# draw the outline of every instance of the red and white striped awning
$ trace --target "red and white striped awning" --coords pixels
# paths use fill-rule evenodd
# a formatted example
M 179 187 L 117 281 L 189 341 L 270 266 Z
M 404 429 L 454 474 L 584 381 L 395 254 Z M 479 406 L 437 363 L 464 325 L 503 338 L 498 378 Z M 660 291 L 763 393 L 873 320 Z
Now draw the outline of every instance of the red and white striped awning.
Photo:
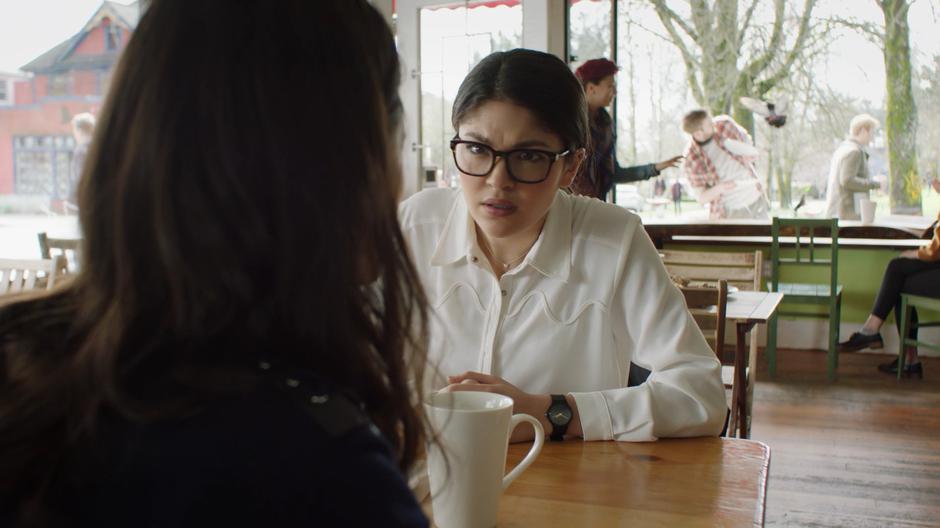
M 439 5 L 426 8 L 431 10 L 440 9 L 448 9 L 467 8 L 472 9 L 482 7 L 492 8 L 501 6 L 514 7 L 521 4 L 521 0 L 482 0 L 472 1 L 467 2 L 459 1 L 447 2 L 443 2 Z M 575 4 L 583 1 L 596 2 L 610 0 L 569 0 L 570 4 Z M 393 12 L 397 12 L 397 2 L 393 0 Z
M 485 7 L 492 8 L 502 6 L 513 7 L 521 4 L 521 0 L 484 0 L 479 1 L 459 2 L 444 2 L 440 5 L 427 8 L 432 10 L 439 9 L 454 9 L 466 7 L 471 9 L 481 7 Z M 397 11 L 396 1 L 393 0 L 393 12 Z

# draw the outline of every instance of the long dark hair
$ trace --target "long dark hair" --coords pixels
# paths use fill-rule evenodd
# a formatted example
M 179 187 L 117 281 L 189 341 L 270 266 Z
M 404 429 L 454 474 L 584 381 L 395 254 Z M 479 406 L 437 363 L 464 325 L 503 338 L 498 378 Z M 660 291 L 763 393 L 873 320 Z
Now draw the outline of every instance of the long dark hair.
M 409 468 L 423 439 L 425 421 L 418 401 L 424 364 L 426 303 L 397 222 L 401 104 L 397 94 L 400 68 L 389 27 L 364 0 L 329 1 L 277 0 L 258 2 L 153 0 L 123 54 L 98 125 L 79 191 L 84 261 L 80 275 L 65 288 L 0 309 L 0 495 L 23 508 L 42 508 L 42 493 L 62 459 L 75 455 L 104 412 L 135 421 L 196 410 L 204 389 L 225 368 L 256 364 L 261 356 L 290 367 L 312 370 L 334 385 L 355 394 L 395 448 L 402 468 Z
M 565 148 L 572 150 L 589 147 L 590 133 L 585 96 L 581 84 L 563 61 L 548 53 L 525 49 L 515 49 L 509 51 L 492 53 L 475 66 L 460 85 L 452 110 L 452 123 L 456 131 L 466 115 L 487 101 L 496 100 L 505 100 L 526 108 L 549 130 L 559 135 L 565 144 Z

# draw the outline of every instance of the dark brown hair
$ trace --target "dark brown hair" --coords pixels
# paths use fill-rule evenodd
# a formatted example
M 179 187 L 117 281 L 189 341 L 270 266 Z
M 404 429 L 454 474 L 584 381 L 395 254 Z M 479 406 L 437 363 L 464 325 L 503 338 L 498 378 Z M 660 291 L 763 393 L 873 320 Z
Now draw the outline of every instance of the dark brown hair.
M 105 412 L 131 420 L 149 420 L 196 410 L 208 390 L 198 385 L 239 366 L 255 367 L 262 356 L 291 368 L 307 369 L 356 396 L 396 450 L 402 469 L 410 466 L 424 437 L 424 415 L 408 382 L 423 379 L 426 303 L 396 220 L 400 175 L 397 156 L 401 109 L 398 91 L 400 68 L 390 30 L 380 15 L 363 0 L 320 2 L 281 0 L 257 2 L 155 0 L 142 19 L 122 58 L 97 127 L 79 193 L 84 262 L 79 277 L 63 288 L 40 297 L 8 304 L 0 310 L 0 496 L 21 509 L 42 508 L 42 492 L 61 460 L 75 455 L 96 431 L 96 419 Z
M 549 130 L 559 135 L 567 148 L 572 151 L 590 146 L 590 132 L 584 91 L 579 80 L 561 60 L 551 54 L 527 49 L 515 49 L 509 51 L 492 53 L 475 66 L 460 85 L 453 107 L 452 123 L 456 131 L 466 115 L 488 101 L 503 100 L 511 102 L 527 109 Z
M 682 123 L 682 127 L 685 132 L 691 134 L 696 131 L 701 127 L 703 121 L 710 115 L 708 111 L 703 109 L 698 109 L 688 112 L 683 118 Z

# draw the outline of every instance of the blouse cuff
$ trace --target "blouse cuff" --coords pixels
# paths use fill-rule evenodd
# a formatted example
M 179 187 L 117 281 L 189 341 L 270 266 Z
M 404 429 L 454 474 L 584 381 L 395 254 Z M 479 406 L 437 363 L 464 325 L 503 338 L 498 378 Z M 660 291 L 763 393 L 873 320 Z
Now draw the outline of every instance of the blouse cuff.
M 587 393 L 571 393 L 576 403 L 581 422 L 582 436 L 585 441 L 612 440 L 613 436 L 610 415 L 606 400 L 601 392 L 589 392 Z

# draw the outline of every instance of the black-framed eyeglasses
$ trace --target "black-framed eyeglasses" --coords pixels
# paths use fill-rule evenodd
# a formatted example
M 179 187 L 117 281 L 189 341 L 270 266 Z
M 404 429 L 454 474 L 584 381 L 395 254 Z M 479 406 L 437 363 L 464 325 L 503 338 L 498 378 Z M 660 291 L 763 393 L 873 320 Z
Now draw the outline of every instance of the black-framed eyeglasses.
M 506 151 L 498 151 L 486 144 L 454 138 L 450 143 L 450 147 L 453 153 L 455 163 L 459 171 L 470 176 L 484 177 L 490 174 L 495 166 L 497 158 L 503 158 L 507 166 L 507 172 L 512 180 L 520 183 L 533 184 L 539 183 L 547 179 L 555 161 L 566 156 L 570 153 L 570 149 L 558 153 L 544 150 L 523 148 Z

